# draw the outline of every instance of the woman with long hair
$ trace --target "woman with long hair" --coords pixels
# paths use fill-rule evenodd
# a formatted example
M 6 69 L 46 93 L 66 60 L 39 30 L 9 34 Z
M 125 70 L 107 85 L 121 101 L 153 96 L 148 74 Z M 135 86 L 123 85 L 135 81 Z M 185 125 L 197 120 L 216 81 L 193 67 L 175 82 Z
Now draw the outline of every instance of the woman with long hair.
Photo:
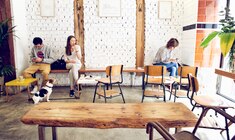
M 73 97 L 75 92 L 74 89 L 74 87 L 77 87 L 77 82 L 79 78 L 78 72 L 82 65 L 81 62 L 82 55 L 81 54 L 81 50 L 80 46 L 76 44 L 76 39 L 73 35 L 69 36 L 68 35 L 67 42 L 65 49 L 65 57 L 66 65 L 66 69 L 69 69 L 70 88 L 70 97 Z

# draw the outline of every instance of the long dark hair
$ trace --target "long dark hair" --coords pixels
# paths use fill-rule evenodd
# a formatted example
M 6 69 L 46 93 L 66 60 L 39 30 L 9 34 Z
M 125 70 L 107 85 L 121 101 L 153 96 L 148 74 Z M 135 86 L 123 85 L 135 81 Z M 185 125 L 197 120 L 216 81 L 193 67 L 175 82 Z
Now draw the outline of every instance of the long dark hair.
M 179 41 L 175 38 L 171 38 L 167 43 L 166 47 L 168 48 L 173 47 L 177 47 L 179 45 Z
M 68 35 L 67 41 L 66 48 L 65 46 L 66 51 L 66 55 L 71 55 L 72 53 L 71 54 L 71 49 L 70 40 L 73 38 L 77 39 L 74 37 L 76 36 L 71 35 L 69 37 Z

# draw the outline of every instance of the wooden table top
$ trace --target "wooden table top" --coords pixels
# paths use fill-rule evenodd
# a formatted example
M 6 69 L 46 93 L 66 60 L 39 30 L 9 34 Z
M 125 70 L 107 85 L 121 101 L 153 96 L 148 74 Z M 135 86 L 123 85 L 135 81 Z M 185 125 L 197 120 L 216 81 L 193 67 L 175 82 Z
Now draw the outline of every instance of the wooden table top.
M 13 80 L 6 83 L 5 82 L 5 86 L 27 86 L 32 83 L 37 81 L 37 79 L 35 78 L 27 78 L 25 79 L 24 79 L 21 81 L 18 79 Z
M 53 126 L 74 127 L 99 128 L 145 128 L 146 123 L 152 121 L 157 121 L 166 127 L 194 127 L 198 118 L 182 103 L 137 103 L 117 104 L 89 103 L 63 102 L 44 102 L 36 105 L 24 115 L 21 119 L 22 122 L 26 124 L 35 125 Z
M 220 69 L 215 69 L 215 73 L 219 75 L 227 77 L 232 79 L 235 80 L 235 73 L 230 72 Z

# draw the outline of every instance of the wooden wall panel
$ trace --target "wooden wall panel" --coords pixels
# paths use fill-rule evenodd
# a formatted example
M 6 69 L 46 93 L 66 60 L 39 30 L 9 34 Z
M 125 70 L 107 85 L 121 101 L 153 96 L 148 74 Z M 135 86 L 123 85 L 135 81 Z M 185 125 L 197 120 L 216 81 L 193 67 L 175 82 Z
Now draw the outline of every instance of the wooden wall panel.
M 136 11 L 136 67 L 143 67 L 144 65 L 144 47 L 145 41 L 144 43 L 145 38 L 144 40 L 145 34 L 144 35 L 145 19 L 145 4 L 144 0 L 137 0 L 136 3 L 137 4 Z
M 84 64 L 85 60 L 84 43 L 84 17 L 83 4 L 83 0 L 75 0 L 74 3 L 74 24 L 75 36 L 77 40 L 79 45 L 80 45 L 82 53 L 82 59 L 81 61 L 83 65 L 84 68 L 86 66 Z

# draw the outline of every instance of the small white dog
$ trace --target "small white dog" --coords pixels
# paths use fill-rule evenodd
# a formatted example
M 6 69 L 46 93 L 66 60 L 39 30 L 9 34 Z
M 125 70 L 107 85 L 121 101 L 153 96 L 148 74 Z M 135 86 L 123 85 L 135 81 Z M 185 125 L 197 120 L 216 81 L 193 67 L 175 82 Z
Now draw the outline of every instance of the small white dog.
M 46 84 L 46 85 L 41 88 L 38 92 L 34 93 L 33 97 L 32 98 L 34 102 L 34 104 L 40 103 L 38 102 L 41 101 L 46 97 L 46 101 L 49 102 L 49 98 L 52 92 L 53 84 L 55 81 L 55 79 L 49 79 L 49 80 Z

